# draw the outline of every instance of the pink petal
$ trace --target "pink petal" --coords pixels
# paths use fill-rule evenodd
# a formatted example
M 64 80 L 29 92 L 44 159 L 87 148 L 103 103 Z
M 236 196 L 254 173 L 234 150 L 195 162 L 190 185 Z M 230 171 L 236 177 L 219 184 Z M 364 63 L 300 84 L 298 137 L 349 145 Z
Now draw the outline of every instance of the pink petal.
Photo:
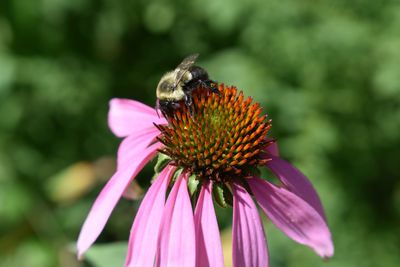
M 150 143 L 154 141 L 155 137 L 161 133 L 154 126 L 154 129 L 147 129 L 139 135 L 131 135 L 125 138 L 121 143 L 118 149 L 117 164 L 117 170 L 125 168 L 131 164 L 136 159 L 136 155 L 141 153 L 147 148 Z
M 162 117 L 159 118 L 155 110 L 148 106 L 137 101 L 126 99 L 121 99 L 115 98 L 110 101 L 110 108 L 108 116 L 109 127 L 116 136 L 121 137 L 127 136 L 133 134 L 138 131 L 149 128 L 154 128 L 153 123 L 160 124 L 166 124 L 166 120 Z
M 277 141 L 274 141 L 274 142 L 270 144 L 266 147 L 265 151 L 274 156 L 279 157 L 279 151 Z M 274 139 L 266 138 L 267 141 L 270 141 Z
M 211 192 L 212 188 L 212 184 L 210 181 L 207 185 L 203 185 L 198 199 L 194 217 L 195 222 L 196 242 L 196 266 L 203 267 L 214 267 L 224 266 L 222 249 L 218 226 L 213 204 Z
M 168 267 L 171 266 L 183 266 L 188 267 L 195 266 L 195 233 L 193 215 L 191 204 L 187 188 L 187 177 L 182 175 L 177 180 L 170 193 L 166 204 L 162 220 L 162 224 L 159 235 L 156 262 L 156 266 Z
M 256 207 L 251 197 L 242 186 L 234 183 L 233 190 L 234 201 L 233 212 L 233 228 L 232 232 L 233 236 L 233 267 L 249 267 L 268 266 L 268 254 L 267 245 L 264 233 L 263 226 Z
M 275 225 L 280 229 L 288 236 L 299 243 L 309 246 L 318 254 L 322 257 L 332 257 L 334 250 L 331 235 L 325 221 L 316 210 L 300 197 L 284 188 L 280 188 L 268 182 L 256 177 L 248 180 L 251 189 L 260 206 Z
M 148 190 L 144 198 L 136 215 L 130 234 L 127 257 L 125 266 L 134 267 L 139 267 L 154 266 L 154 262 L 157 245 L 157 235 L 160 225 L 164 207 L 166 190 L 171 176 L 174 170 L 174 168 L 167 166 L 160 174 Z
M 84 223 L 79 236 L 77 244 L 79 258 L 91 246 L 103 229 L 112 211 L 128 185 L 137 174 L 152 157 L 156 154 L 160 144 L 156 143 L 140 153 L 136 155 L 135 159 L 129 167 L 117 171 L 111 178 L 102 190 L 93 205 Z
M 289 190 L 305 200 L 309 204 L 316 209 L 319 214 L 326 220 L 325 214 L 319 197 L 316 191 L 309 180 L 296 168 L 289 163 L 279 157 L 271 156 L 271 160 L 267 162 L 266 166 L 278 177 L 287 188 Z

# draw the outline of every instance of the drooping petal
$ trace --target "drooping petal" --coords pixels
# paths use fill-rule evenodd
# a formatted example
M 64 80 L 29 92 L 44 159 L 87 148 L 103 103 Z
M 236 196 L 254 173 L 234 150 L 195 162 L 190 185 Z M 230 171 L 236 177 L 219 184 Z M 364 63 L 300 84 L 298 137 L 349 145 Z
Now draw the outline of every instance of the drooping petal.
M 258 203 L 272 222 L 288 236 L 299 243 L 306 245 L 312 248 L 316 253 L 325 258 L 333 255 L 334 250 L 330 232 L 328 227 L 325 221 L 315 209 L 300 197 L 284 188 L 280 188 L 268 182 L 256 177 L 248 179 L 248 183 Z
M 121 143 L 118 149 L 117 164 L 117 169 L 119 170 L 128 166 L 136 159 L 136 155 L 142 153 L 155 138 L 159 133 L 158 128 L 147 130 L 139 135 L 131 135 L 125 138 Z
M 242 186 L 234 183 L 233 192 L 233 200 L 234 204 L 233 209 L 233 227 L 232 231 L 233 239 L 233 267 L 264 267 L 268 266 L 268 255 L 266 239 L 265 238 L 263 226 L 257 209 L 251 197 Z
M 190 200 L 187 188 L 187 176 L 181 175 L 177 180 L 170 193 L 166 203 L 162 220 L 162 225 L 159 234 L 156 262 L 156 266 L 161 267 L 176 267 L 181 266 L 190 267 L 194 267 L 196 258 L 195 257 L 195 234 L 193 214 Z
M 326 217 L 319 197 L 316 191 L 306 176 L 302 174 L 299 170 L 292 165 L 286 161 L 278 157 L 271 156 L 271 160 L 267 162 L 266 166 L 278 177 L 287 188 L 289 190 L 305 200 L 313 207 L 317 210 L 317 211 L 324 219 L 326 222 Z
M 265 151 L 274 156 L 279 157 L 279 151 L 277 141 L 274 141 L 274 142 L 270 144 L 266 147 Z M 272 139 L 268 138 L 266 138 L 266 141 L 272 141 Z
M 222 249 L 218 226 L 211 193 L 212 189 L 212 183 L 210 182 L 207 184 L 202 186 L 195 211 L 194 219 L 195 221 L 196 245 L 196 266 L 201 267 L 222 267 L 224 266 Z
M 168 165 L 160 174 L 148 190 L 144 198 L 136 215 L 131 231 L 129 241 L 127 258 L 126 261 L 125 266 L 130 267 L 144 267 L 148 266 L 150 267 L 154 266 L 155 255 L 156 253 L 158 233 L 164 208 L 166 191 L 171 175 L 175 169 L 169 166 Z
M 113 209 L 124 192 L 125 189 L 147 162 L 156 154 L 160 144 L 156 143 L 140 153 L 136 155 L 135 159 L 129 167 L 117 171 L 109 180 L 95 201 L 84 223 L 79 236 L 77 244 L 78 254 L 80 258 L 86 250 L 91 246 L 103 229 Z
M 108 120 L 109 126 L 112 131 L 116 136 L 121 137 L 127 136 L 132 134 L 138 131 L 149 128 L 156 128 L 152 123 L 161 124 L 166 124 L 166 120 L 162 117 L 159 117 L 154 109 L 148 106 L 137 101 L 126 99 L 121 99 L 115 98 L 110 101 L 110 108 L 108 116 Z

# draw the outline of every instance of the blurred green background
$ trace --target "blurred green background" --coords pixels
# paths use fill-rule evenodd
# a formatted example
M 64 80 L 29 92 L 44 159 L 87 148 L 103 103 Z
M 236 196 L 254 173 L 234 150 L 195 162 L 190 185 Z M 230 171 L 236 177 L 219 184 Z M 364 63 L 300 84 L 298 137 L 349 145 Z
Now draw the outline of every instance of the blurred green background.
M 296 165 L 312 180 L 323 200 L 336 247 L 335 257 L 325 263 L 307 248 L 294 243 L 266 221 L 272 267 L 317 266 L 337 267 L 366 266 L 400 266 L 400 1 L 345 0 L 327 1 L 298 0 L 284 1 L 177 0 L 173 1 L 57 0 L 1 0 L 0 5 L 0 266 L 60 267 L 89 266 L 106 254 L 104 248 L 93 248 L 88 255 L 92 262 L 78 262 L 72 248 L 84 219 L 96 195 L 113 172 L 115 155 L 119 141 L 109 130 L 107 124 L 108 100 L 113 97 L 133 98 L 154 106 L 156 85 L 162 73 L 174 67 L 187 55 L 198 51 L 201 55 L 198 63 L 207 69 L 213 79 L 238 87 L 261 103 L 273 122 L 271 135 L 278 138 L 282 156 Z M 122 199 L 97 244 L 127 240 L 129 229 L 139 203 Z M 219 211 L 225 250 L 229 253 L 230 211 Z M 138 176 L 139 185 L 146 187 L 152 170 L 150 165 Z

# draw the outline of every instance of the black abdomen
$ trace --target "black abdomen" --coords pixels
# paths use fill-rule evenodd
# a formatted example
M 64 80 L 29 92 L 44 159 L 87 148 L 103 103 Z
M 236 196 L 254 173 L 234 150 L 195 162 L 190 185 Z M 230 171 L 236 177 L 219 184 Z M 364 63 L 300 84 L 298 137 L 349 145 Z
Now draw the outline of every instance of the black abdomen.
M 208 73 L 202 68 L 197 66 L 193 66 L 189 68 L 189 70 L 192 75 L 192 79 L 195 80 L 208 80 Z

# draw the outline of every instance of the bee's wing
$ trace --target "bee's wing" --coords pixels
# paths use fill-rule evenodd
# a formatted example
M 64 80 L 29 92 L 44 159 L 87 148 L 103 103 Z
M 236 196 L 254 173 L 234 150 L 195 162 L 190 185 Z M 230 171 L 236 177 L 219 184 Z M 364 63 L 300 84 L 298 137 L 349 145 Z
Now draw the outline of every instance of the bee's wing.
M 178 72 L 176 77 L 175 86 L 180 82 L 184 75 L 195 62 L 199 55 L 198 53 L 194 54 L 193 54 L 185 58 L 177 67 Z
M 197 52 L 196 54 L 194 54 L 190 55 L 183 60 L 177 67 L 178 68 L 184 70 L 186 70 L 194 64 L 199 55 Z

